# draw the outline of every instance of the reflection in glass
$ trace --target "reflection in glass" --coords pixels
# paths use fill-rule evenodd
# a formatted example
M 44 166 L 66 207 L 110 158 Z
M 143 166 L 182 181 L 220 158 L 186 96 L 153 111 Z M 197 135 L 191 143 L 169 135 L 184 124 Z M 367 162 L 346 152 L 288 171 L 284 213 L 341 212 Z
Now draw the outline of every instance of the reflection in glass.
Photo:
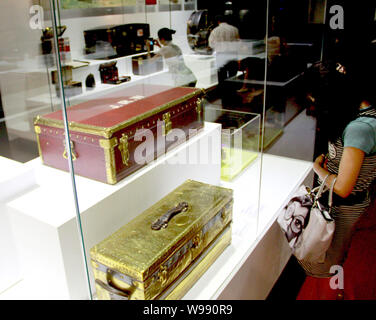
M 168 68 L 168 71 L 171 75 L 173 83 L 171 84 L 174 86 L 180 86 L 195 87 L 197 82 L 196 78 L 190 69 L 185 64 L 182 51 L 177 45 L 173 43 L 172 36 L 176 31 L 171 29 L 165 28 L 161 28 L 158 32 L 158 40 L 153 40 L 159 49 L 156 53 L 152 59 L 150 56 L 150 45 L 148 41 L 149 58 L 151 58 L 149 63 L 152 63 L 154 61 L 158 61 L 158 57 L 163 57 Z
M 57 26 L 52 25 L 49 1 L 2 0 L 0 4 L 2 45 L 0 51 L 0 161 L 2 166 L 0 203 L 1 237 L 8 239 L 9 250 L 2 248 L 7 257 L 1 271 L 10 277 L 1 278 L 0 291 L 7 290 L 9 296 L 17 294 L 7 288 L 26 277 L 22 269 L 32 263 L 39 267 L 47 261 L 55 267 L 45 272 L 57 274 L 56 292 L 47 288 L 45 293 L 66 298 L 88 298 L 79 237 L 76 228 L 76 206 L 80 208 L 83 223 L 81 232 L 88 249 L 98 243 L 140 212 L 143 204 L 151 205 L 173 186 L 183 174 L 171 177 L 158 178 L 158 191 L 154 180 L 139 186 L 137 191 L 126 189 L 130 181 L 137 181 L 133 173 L 112 186 L 79 176 L 74 176 L 77 182 L 77 203 L 72 202 L 72 185 L 67 172 L 44 166 L 53 156 L 64 170 L 69 170 L 67 159 L 71 158 L 77 173 L 85 169 L 94 177 L 105 182 L 112 173 L 111 160 L 126 166 L 134 161 L 128 151 L 134 146 L 126 133 L 107 137 L 107 127 L 129 124 L 129 120 L 140 116 L 143 107 L 158 108 L 178 98 L 170 92 L 193 89 L 178 87 L 190 86 L 205 94 L 205 100 L 192 100 L 192 116 L 183 116 L 201 124 L 204 117 L 209 124 L 204 130 L 205 135 L 218 123 L 222 124 L 222 147 L 217 156 L 222 159 L 222 166 L 211 166 L 210 170 L 218 169 L 217 182 L 235 190 L 234 217 L 234 245 L 241 244 L 245 234 L 250 244 L 257 234 L 259 209 L 263 210 L 266 202 L 259 202 L 260 178 L 275 169 L 276 158 L 268 157 L 261 176 L 263 154 L 311 160 L 314 138 L 306 139 L 315 129 L 315 121 L 303 112 L 305 98 L 304 75 L 320 57 L 325 1 L 199 1 L 79 0 L 51 1 L 61 5 L 57 10 Z M 42 27 L 31 28 L 28 14 L 31 3 L 45 9 Z M 165 134 L 175 129 L 174 116 L 165 112 L 149 122 L 150 127 L 159 121 Z M 69 142 L 63 124 L 62 104 L 66 106 L 68 120 L 71 124 Z M 148 120 L 137 127 L 137 120 L 128 131 L 131 140 L 136 130 L 148 125 Z M 61 121 L 54 127 L 44 126 L 40 119 Z M 102 136 L 92 133 L 93 126 L 100 127 Z M 62 68 L 55 67 L 57 50 Z M 85 131 L 80 132 L 74 122 L 80 122 Z M 34 266 L 27 273 L 38 272 Z
M 1 164 L 0 181 L 0 229 L 3 260 L 1 267 L 0 290 L 0 299 L 56 299 L 67 296 L 63 291 L 64 273 L 53 283 L 45 280 L 41 283 L 40 279 L 55 279 L 62 253 L 59 247 L 54 245 L 61 234 L 56 226 L 56 221 L 64 218 L 52 204 L 59 205 L 62 200 L 68 207 L 74 203 L 71 197 L 72 188 L 69 179 L 57 181 L 46 174 L 39 157 L 38 138 L 39 128 L 34 126 L 34 118 L 39 114 L 53 111 L 59 108 L 58 99 L 53 99 L 58 93 L 55 86 L 58 80 L 56 74 L 54 33 L 52 23 L 48 19 L 49 5 L 45 0 L 42 7 L 40 1 L 6 1 L 1 2 L 0 6 L 2 43 L 0 50 L 0 160 Z M 62 40 L 57 44 L 62 53 L 62 60 L 70 61 L 70 44 L 63 35 L 67 27 L 63 26 L 57 30 Z M 64 73 L 65 80 L 69 82 L 71 70 L 67 68 Z M 70 193 L 70 197 L 65 197 L 60 191 L 67 189 Z M 81 256 L 77 255 L 71 260 L 80 262 Z M 76 296 L 82 297 L 81 292 L 75 292 Z M 70 237 L 77 236 L 76 229 Z M 81 271 L 80 276 L 85 276 Z

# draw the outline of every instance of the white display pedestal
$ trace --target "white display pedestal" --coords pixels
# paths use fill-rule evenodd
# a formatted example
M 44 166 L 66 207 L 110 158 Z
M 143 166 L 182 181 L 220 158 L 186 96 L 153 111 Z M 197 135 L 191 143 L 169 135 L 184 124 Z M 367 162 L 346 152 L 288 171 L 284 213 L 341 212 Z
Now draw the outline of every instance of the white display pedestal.
M 0 251 L 1 255 L 0 276 L 0 293 L 21 279 L 21 269 L 15 239 L 12 230 L 9 213 L 5 204 L 7 202 L 30 189 L 35 185 L 35 178 L 32 170 L 23 167 L 22 163 L 17 162 L 0 156 L 0 240 Z
M 258 215 L 247 216 L 234 206 L 233 218 L 235 229 L 239 232 L 233 232 L 233 239 L 231 244 L 206 272 L 183 298 L 189 300 L 210 300 L 265 299 L 277 280 L 291 255 L 287 242 L 283 237 L 276 220 L 280 211 L 286 204 L 296 190 L 308 176 L 312 168 L 311 162 L 264 154 L 262 158 L 262 170 L 260 194 L 260 209 Z M 248 181 L 260 181 L 260 169 L 257 162 L 247 168 L 238 179 L 233 182 L 224 184 L 224 186 L 235 190 L 234 199 L 234 204 L 241 202 L 248 202 L 247 206 L 250 208 L 258 206 L 258 191 L 253 188 L 249 190 L 243 187 L 249 185 Z
M 69 174 L 42 165 L 38 158 L 27 164 L 35 170 L 36 185 L 34 189 L 7 203 L 15 236 L 22 261 L 24 280 L 1 295 L 2 299 L 88 299 L 86 278 L 77 229 L 72 189 Z M 203 131 L 196 136 L 142 169 L 113 186 L 94 181 L 81 177 L 76 177 L 77 191 L 81 215 L 84 238 L 87 255 L 90 248 L 111 234 L 166 195 L 186 180 L 191 179 L 215 185 L 220 184 L 221 146 L 221 128 L 219 124 L 206 123 Z

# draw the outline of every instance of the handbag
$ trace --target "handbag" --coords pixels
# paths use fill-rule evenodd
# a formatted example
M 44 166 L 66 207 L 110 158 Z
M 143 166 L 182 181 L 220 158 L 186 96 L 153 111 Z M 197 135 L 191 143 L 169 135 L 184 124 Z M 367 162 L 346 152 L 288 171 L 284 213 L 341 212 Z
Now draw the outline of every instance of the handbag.
M 333 194 L 333 190 L 336 179 L 334 179 L 329 191 L 328 206 L 323 205 L 320 201 L 321 195 L 328 190 L 325 184 L 329 174 L 328 174 L 319 187 L 311 190 L 307 187 L 303 185 L 299 188 L 298 192 L 292 197 L 277 219 L 282 231 L 285 235 L 289 245 L 292 250 L 292 254 L 299 260 L 322 263 L 325 259 L 326 253 L 331 243 L 335 229 L 335 222 L 331 216 Z

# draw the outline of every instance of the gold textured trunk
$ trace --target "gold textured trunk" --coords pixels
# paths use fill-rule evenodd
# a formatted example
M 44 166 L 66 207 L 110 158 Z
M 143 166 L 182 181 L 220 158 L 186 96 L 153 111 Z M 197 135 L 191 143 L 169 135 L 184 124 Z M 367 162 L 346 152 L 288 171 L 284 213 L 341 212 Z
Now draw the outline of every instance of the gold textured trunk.
M 177 299 L 181 298 L 214 261 L 231 241 L 231 229 L 233 198 L 232 190 L 188 180 L 161 200 L 106 239 L 91 249 L 92 264 L 94 271 L 98 299 L 130 299 L 139 300 L 162 299 Z

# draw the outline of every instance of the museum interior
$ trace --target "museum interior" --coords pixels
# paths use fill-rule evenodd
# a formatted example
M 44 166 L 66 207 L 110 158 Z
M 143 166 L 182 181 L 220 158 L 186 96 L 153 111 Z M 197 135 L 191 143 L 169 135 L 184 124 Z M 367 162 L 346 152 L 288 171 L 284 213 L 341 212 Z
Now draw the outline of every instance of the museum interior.
M 366 92 L 371 105 L 375 95 L 374 81 L 365 80 L 366 74 L 375 71 L 376 43 L 376 10 L 371 1 L 295 0 L 0 0 L 0 244 L 2 259 L 0 270 L 0 300 L 297 300 L 304 283 L 306 291 L 320 290 L 307 282 L 306 272 L 296 257 L 277 220 L 301 185 L 313 187 L 319 184 L 313 165 L 318 156 L 328 153 L 327 125 L 334 109 L 340 115 L 352 91 Z M 375 299 L 376 279 L 349 277 L 347 289 L 334 289 L 322 299 Z M 356 85 L 347 90 L 345 86 L 339 88 L 331 106 L 325 103 L 334 63 L 337 73 L 346 74 L 344 66 L 351 59 L 358 62 L 347 72 L 356 75 Z M 354 259 L 368 265 L 376 262 L 363 257 L 376 256 L 376 237 L 367 234 L 368 251 L 354 258 L 349 252 L 345 265 L 345 274 L 359 274 Z M 376 212 L 376 207 L 371 200 L 362 230 L 375 230 L 376 220 L 368 212 Z M 367 195 L 371 199 L 375 193 L 370 186 Z

